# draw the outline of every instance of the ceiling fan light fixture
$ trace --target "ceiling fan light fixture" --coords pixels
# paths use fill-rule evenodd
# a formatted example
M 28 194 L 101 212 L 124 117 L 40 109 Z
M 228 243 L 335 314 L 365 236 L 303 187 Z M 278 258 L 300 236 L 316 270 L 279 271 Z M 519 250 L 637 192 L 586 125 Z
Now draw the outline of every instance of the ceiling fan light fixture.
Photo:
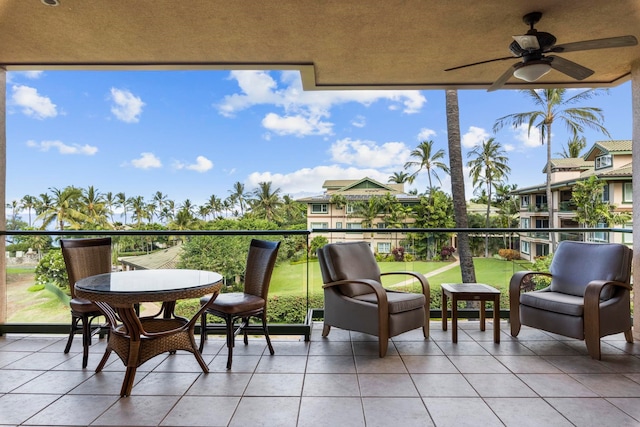
M 513 74 L 515 77 L 528 82 L 533 82 L 537 80 L 548 73 L 552 68 L 550 64 L 546 62 L 538 62 L 530 64 L 526 64 L 515 70 Z

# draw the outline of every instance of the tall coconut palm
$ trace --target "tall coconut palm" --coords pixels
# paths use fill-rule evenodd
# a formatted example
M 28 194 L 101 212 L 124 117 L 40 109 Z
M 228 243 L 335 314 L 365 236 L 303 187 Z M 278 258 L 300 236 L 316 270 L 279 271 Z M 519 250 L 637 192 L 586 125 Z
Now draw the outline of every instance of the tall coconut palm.
M 441 184 L 437 171 L 439 169 L 448 174 L 449 172 L 449 167 L 441 161 L 445 158 L 445 152 L 442 148 L 434 152 L 434 142 L 430 140 L 426 141 L 423 141 L 410 153 L 410 157 L 418 159 L 413 161 L 409 161 L 405 163 L 404 168 L 410 168 L 417 167 L 418 169 L 410 175 L 410 182 L 413 182 L 420 171 L 424 169 L 427 173 L 429 184 L 429 192 L 433 191 L 432 175 Z
M 30 228 L 32 226 L 31 213 L 32 210 L 35 209 L 37 202 L 37 198 L 33 196 L 29 195 L 25 195 L 21 200 L 21 205 L 23 209 L 27 209 L 28 215 L 28 224 Z
M 388 179 L 388 183 L 404 184 L 405 183 L 410 182 L 410 179 L 411 175 L 403 171 L 399 172 L 394 172 Z
M 557 122 L 563 123 L 573 137 L 583 134 L 585 128 L 594 129 L 609 137 L 609 133 L 603 125 L 604 117 L 600 108 L 592 107 L 574 107 L 574 105 L 590 99 L 601 92 L 591 89 L 573 94 L 564 88 L 553 88 L 551 89 L 530 89 L 520 91 L 539 109 L 531 111 L 506 115 L 496 120 L 493 129 L 495 133 L 507 125 L 512 125 L 515 129 L 526 124 L 529 134 L 533 128 L 539 129 L 541 142 L 547 144 L 547 160 L 545 168 L 546 174 L 546 195 L 547 199 L 549 228 L 554 228 L 551 183 L 551 151 L 552 125 Z M 551 252 L 555 249 L 556 244 L 555 233 L 551 233 Z
M 240 215 L 243 216 L 245 207 L 247 202 L 247 198 L 249 197 L 245 191 L 245 185 L 238 181 L 233 184 L 233 189 L 229 191 L 233 197 L 234 202 L 237 203 L 240 209 Z
M 562 149 L 564 150 L 560 153 L 555 153 L 563 158 L 579 158 L 582 150 L 586 147 L 587 143 L 586 141 L 586 137 L 582 136 L 573 136 L 567 143 L 567 147 Z
M 113 217 L 114 211 L 114 209 L 118 202 L 115 194 L 111 192 L 107 192 L 104 196 L 104 201 L 107 212 L 109 216 L 109 219 L 112 224 L 114 223 Z
M 446 90 L 446 111 L 448 142 L 449 159 L 451 176 L 452 195 L 454 210 L 455 224 L 457 228 L 464 229 L 468 228 L 468 221 L 466 199 L 464 181 L 464 175 L 461 148 L 461 138 L 459 118 L 459 114 L 458 95 L 456 90 Z M 468 233 L 458 233 L 457 240 L 457 246 L 460 263 L 462 280 L 465 283 L 471 283 L 476 282 L 475 271 Z
M 486 222 L 486 228 L 490 228 L 490 212 L 492 196 L 492 190 L 497 183 L 501 183 L 506 175 L 511 172 L 508 163 L 508 158 L 500 143 L 493 138 L 484 141 L 479 145 L 475 147 L 466 155 L 472 159 L 466 164 L 470 169 L 470 174 L 474 187 L 483 185 L 487 195 Z M 485 257 L 488 257 L 488 232 L 485 238 Z
M 279 195 L 281 191 L 280 188 L 272 189 L 272 182 L 260 182 L 257 189 L 253 190 L 253 199 L 251 199 L 251 205 L 252 209 L 258 216 L 270 221 L 275 221 L 277 214 L 277 210 L 282 204 L 282 202 Z
M 81 195 L 79 199 L 81 204 L 80 209 L 87 217 L 87 225 L 96 228 L 104 229 L 105 228 L 110 228 L 107 219 L 107 209 L 104 202 L 104 196 L 92 186 L 90 186 L 81 190 Z
M 128 203 L 132 210 L 132 218 L 136 223 L 136 228 L 140 230 L 143 220 L 148 218 L 148 214 L 143 196 L 135 196 L 127 199 Z
M 129 200 L 126 196 L 124 192 L 120 192 L 116 194 L 117 206 L 121 207 L 123 211 L 123 225 L 126 226 L 127 222 L 127 211 L 129 207 Z
M 42 224 L 41 229 L 46 229 L 51 223 L 55 222 L 59 230 L 65 230 L 65 224 L 69 224 L 72 228 L 77 229 L 87 219 L 86 215 L 80 212 L 78 200 L 82 193 L 80 189 L 72 186 L 69 186 L 63 189 L 51 188 L 49 190 L 52 194 L 51 203 L 47 208 L 40 213 L 36 219 L 42 219 Z
M 209 209 L 212 214 L 214 219 L 215 219 L 216 215 L 216 213 L 221 213 L 221 200 L 214 194 L 213 193 L 205 204 Z

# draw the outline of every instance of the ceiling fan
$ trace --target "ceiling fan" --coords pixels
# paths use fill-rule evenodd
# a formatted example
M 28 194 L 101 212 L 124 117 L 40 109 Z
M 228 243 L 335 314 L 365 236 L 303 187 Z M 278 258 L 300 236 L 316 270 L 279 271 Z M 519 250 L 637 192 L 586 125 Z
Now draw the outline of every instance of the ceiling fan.
M 488 91 L 493 91 L 500 88 L 513 76 L 529 82 L 535 81 L 553 69 L 561 72 L 577 80 L 582 80 L 592 75 L 594 71 L 577 63 L 555 55 L 545 55 L 549 53 L 560 53 L 631 46 L 637 45 L 637 39 L 632 35 L 582 41 L 559 45 L 555 45 L 556 37 L 549 33 L 535 30 L 534 26 L 542 17 L 542 12 L 534 12 L 524 15 L 523 20 L 530 28 L 526 34 L 513 36 L 514 41 L 508 46 L 513 56 L 492 59 L 450 68 L 444 71 L 450 71 L 491 62 L 500 61 L 517 58 L 522 60 L 514 64 L 491 85 Z

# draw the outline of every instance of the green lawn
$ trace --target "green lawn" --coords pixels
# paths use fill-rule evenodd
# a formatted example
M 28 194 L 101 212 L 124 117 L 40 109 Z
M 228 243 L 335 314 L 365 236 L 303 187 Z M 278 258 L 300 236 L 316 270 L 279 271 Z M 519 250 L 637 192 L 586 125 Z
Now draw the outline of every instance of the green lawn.
M 510 278 L 515 272 L 524 269 L 526 264 L 504 261 L 495 259 L 475 258 L 474 263 L 477 281 L 491 285 L 501 289 L 506 292 Z M 272 278 L 270 290 L 270 295 L 306 294 L 306 264 L 280 264 L 275 268 Z M 425 274 L 451 264 L 447 262 L 430 262 L 416 261 L 403 263 L 391 262 L 380 262 L 379 265 L 382 272 L 395 271 L 415 271 Z M 429 278 L 430 285 L 435 292 L 441 283 L 454 282 L 461 282 L 460 267 L 456 266 L 450 270 Z M 322 293 L 322 279 L 318 263 L 310 261 L 309 284 L 309 294 Z M 385 278 L 384 284 L 389 285 L 398 280 L 398 276 Z

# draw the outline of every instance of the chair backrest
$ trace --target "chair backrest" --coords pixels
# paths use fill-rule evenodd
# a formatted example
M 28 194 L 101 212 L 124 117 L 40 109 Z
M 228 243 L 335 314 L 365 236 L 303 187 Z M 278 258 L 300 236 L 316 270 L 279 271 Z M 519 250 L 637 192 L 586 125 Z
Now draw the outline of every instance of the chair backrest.
M 340 280 L 359 279 L 370 279 L 380 282 L 380 270 L 370 246 L 365 242 L 346 242 L 328 244 L 318 250 L 318 255 L 321 272 L 324 284 Z M 347 296 L 352 297 L 372 292 L 371 288 L 365 285 L 359 284 L 346 284 L 340 286 L 340 291 Z
M 250 244 L 246 266 L 244 286 L 244 292 L 250 294 L 261 297 L 266 301 L 272 274 L 275 265 L 280 242 L 252 239 Z
M 561 241 L 554 253 L 549 272 L 553 275 L 550 287 L 552 291 L 578 296 L 584 296 L 584 292 L 588 283 L 593 280 L 612 280 L 630 284 L 632 256 L 632 250 L 625 245 L 614 243 L 591 243 L 567 241 Z M 602 300 L 610 299 L 613 295 L 614 289 L 608 286 L 603 289 L 601 296 Z
M 61 239 L 60 243 L 68 277 L 72 298 L 75 298 L 75 283 L 84 278 L 95 275 L 111 272 L 112 265 L 111 258 L 111 237 L 104 238 L 70 239 Z

